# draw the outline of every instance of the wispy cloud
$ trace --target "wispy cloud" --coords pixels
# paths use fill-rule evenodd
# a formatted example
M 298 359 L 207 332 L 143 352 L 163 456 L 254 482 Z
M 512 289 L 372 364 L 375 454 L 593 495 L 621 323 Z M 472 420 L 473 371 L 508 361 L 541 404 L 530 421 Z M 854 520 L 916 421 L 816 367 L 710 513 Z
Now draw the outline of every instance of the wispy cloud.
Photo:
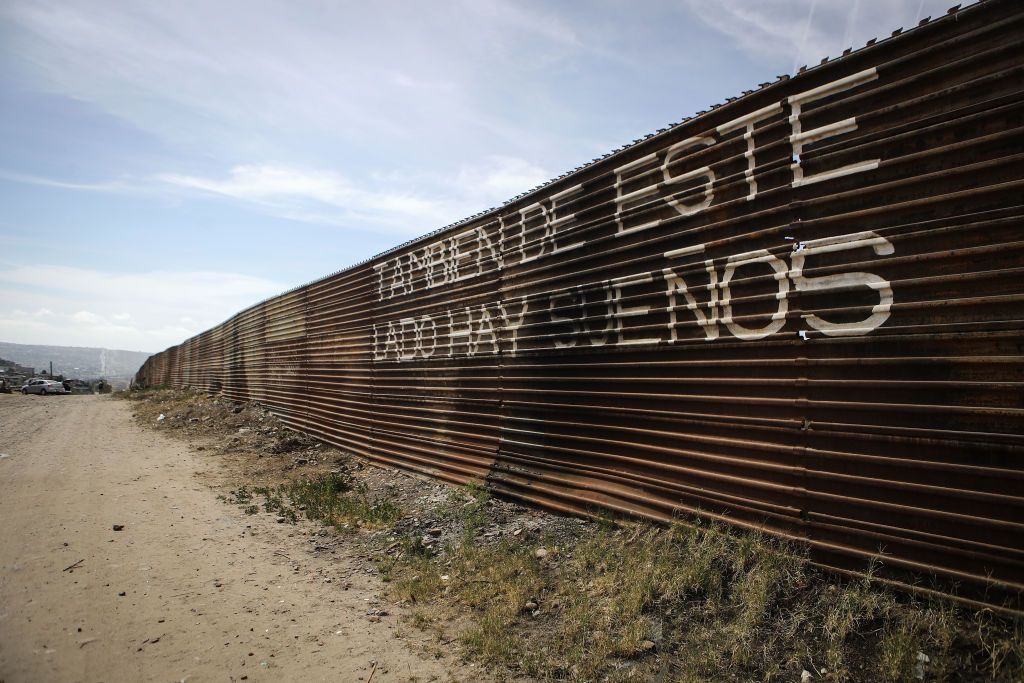
M 41 0 L 11 0 L 0 5 L 0 18 L 21 30 L 12 35 L 14 51 L 40 85 L 51 91 L 90 103 L 172 143 L 232 154 L 248 151 L 280 158 L 280 140 L 316 134 L 326 141 L 363 142 L 372 136 L 423 146 L 443 139 L 468 145 L 484 136 L 526 140 L 527 135 L 491 106 L 491 93 L 503 86 L 490 77 L 497 59 L 525 72 L 589 49 L 570 24 L 553 12 L 501 0 L 453 0 L 436 3 L 373 3 L 298 7 L 279 0 L 134 4 L 98 0 L 64 3 Z M 426 121 L 434 125 L 433 137 L 422 136 Z
M 225 177 L 216 178 L 166 173 L 155 176 L 155 180 L 182 189 L 202 192 L 252 204 L 276 214 L 299 220 L 357 227 L 361 224 L 389 227 L 403 233 L 417 235 L 460 219 L 538 185 L 548 179 L 547 171 L 523 159 L 501 156 L 490 156 L 475 164 L 463 165 L 453 176 L 419 175 L 398 171 L 370 174 L 359 183 L 332 170 L 298 168 L 272 163 L 234 166 Z
M 69 181 L 16 172 L 0 169 L 0 179 L 13 182 L 54 188 L 93 192 L 134 192 L 140 189 L 138 185 L 120 180 L 113 180 L 93 183 Z
M 234 166 L 220 177 L 165 172 L 142 178 L 128 178 L 90 183 L 73 182 L 0 170 L 0 179 L 27 184 L 89 192 L 173 195 L 183 192 L 198 193 L 235 201 L 272 215 L 297 221 L 369 230 L 382 229 L 408 236 L 422 234 L 499 203 L 548 180 L 550 174 L 539 166 L 522 159 L 492 154 L 476 163 L 466 164 L 449 176 L 401 171 L 368 173 L 358 182 L 334 170 L 297 167 L 278 163 L 242 164 Z
M 395 216 L 418 217 L 433 219 L 445 214 L 444 200 L 405 193 L 371 190 L 358 186 L 347 178 L 333 171 L 297 168 L 273 164 L 234 166 L 225 178 L 208 178 L 188 175 L 160 174 L 154 179 L 181 188 L 195 190 L 270 207 L 296 208 L 309 203 L 326 205 L 367 217 L 379 214 L 381 220 L 392 222 Z
M 826 56 L 837 57 L 848 47 L 857 48 L 873 37 L 884 38 L 896 27 L 911 28 L 925 14 L 942 15 L 950 0 L 857 0 L 842 3 L 823 0 L 721 0 L 714 2 L 687 0 L 690 10 L 711 27 L 731 39 L 737 47 L 753 57 L 776 59 L 785 64 L 792 63 L 794 70 L 801 65 L 814 65 Z

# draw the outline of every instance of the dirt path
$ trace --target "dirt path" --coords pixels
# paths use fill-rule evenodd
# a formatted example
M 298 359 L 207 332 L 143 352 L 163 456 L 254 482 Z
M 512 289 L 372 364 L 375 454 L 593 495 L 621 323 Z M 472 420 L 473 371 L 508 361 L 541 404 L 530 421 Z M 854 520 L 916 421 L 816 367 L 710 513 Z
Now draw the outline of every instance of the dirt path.
M 379 579 L 365 574 L 310 526 L 280 525 L 267 515 L 248 516 L 216 499 L 215 493 L 196 479 L 204 464 L 186 445 L 134 425 L 127 403 L 97 396 L 43 397 L 0 394 L 0 528 L 0 683 L 31 681 L 291 681 L 337 681 L 478 680 L 475 670 L 424 650 L 439 648 L 424 635 L 401 624 L 400 615 L 367 616 L 378 604 Z

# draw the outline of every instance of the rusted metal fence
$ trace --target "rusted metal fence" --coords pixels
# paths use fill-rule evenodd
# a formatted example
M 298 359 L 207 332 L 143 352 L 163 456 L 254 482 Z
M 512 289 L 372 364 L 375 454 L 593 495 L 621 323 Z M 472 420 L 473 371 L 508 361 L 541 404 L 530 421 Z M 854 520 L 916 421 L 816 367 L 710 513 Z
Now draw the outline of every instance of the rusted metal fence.
M 247 309 L 221 325 L 149 359 L 137 376 L 140 383 L 195 387 L 268 406 L 288 424 L 374 461 L 458 483 L 478 481 L 507 496 L 570 512 L 603 508 L 662 520 L 683 512 L 807 541 L 816 563 L 855 572 L 879 552 L 891 579 L 945 590 L 1019 610 L 1024 578 L 1024 229 L 1024 62 L 1024 4 L 988 0 L 781 79 L 629 145 L 507 203 L 365 262 Z

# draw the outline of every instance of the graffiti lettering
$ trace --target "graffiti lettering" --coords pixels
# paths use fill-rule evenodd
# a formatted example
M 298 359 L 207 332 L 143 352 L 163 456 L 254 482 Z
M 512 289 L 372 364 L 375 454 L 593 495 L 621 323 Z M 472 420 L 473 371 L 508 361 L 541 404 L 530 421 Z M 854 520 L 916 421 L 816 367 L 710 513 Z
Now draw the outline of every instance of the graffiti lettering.
M 889 281 L 873 273 L 844 272 L 812 277 L 804 275 L 808 257 L 869 247 L 878 256 L 894 254 L 893 243 L 873 232 L 867 231 L 797 243 L 789 255 L 790 264 L 781 256 L 763 249 L 700 261 L 687 267 L 688 275 L 675 265 L 551 293 L 450 310 L 438 316 L 423 316 L 374 325 L 374 360 L 408 361 L 435 357 L 436 349 L 443 348 L 447 357 L 502 353 L 517 354 L 526 331 L 533 348 L 563 349 L 586 346 L 680 343 L 683 339 L 678 330 L 695 322 L 707 342 L 723 338 L 723 329 L 736 340 L 751 341 L 765 339 L 783 330 L 790 318 L 789 301 L 794 293 L 844 292 L 865 289 L 877 293 L 878 301 L 863 320 L 852 322 L 832 322 L 815 313 L 801 313 L 797 319 L 826 336 L 866 335 L 885 323 L 890 314 L 894 295 Z M 775 310 L 736 318 L 733 284 L 742 277 L 745 282 L 773 282 L 769 298 Z M 680 260 L 706 253 L 706 245 L 701 244 L 664 253 L 666 260 Z M 694 284 L 692 273 L 704 274 L 707 283 Z M 656 323 L 657 316 L 667 317 L 667 324 Z M 540 308 L 529 304 L 542 297 Z

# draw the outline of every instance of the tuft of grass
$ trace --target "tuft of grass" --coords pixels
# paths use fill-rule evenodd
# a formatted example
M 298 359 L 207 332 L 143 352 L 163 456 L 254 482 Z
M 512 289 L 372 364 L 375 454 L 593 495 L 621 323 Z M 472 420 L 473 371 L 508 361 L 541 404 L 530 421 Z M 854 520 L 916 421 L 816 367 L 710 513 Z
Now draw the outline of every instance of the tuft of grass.
M 304 511 L 307 518 L 323 522 L 337 528 L 365 527 L 370 528 L 386 528 L 395 523 L 403 514 L 393 487 L 373 496 L 364 483 L 354 484 L 347 474 L 335 472 L 304 479 L 279 487 L 292 505 Z
M 476 482 L 472 482 L 458 489 L 454 489 L 449 493 L 448 498 L 435 512 L 439 519 L 458 523 L 461 527 L 463 540 L 467 542 L 474 537 L 487 522 L 487 505 L 491 495 Z
M 979 665 L 993 680 L 1001 680 L 1001 676 L 1005 676 L 1005 680 L 1020 681 L 1024 680 L 1024 618 L 1014 622 L 1011 628 L 1007 629 L 1005 622 L 987 610 L 980 613 L 976 622 L 976 642 L 980 646 L 978 651 Z
M 252 500 L 253 495 L 246 486 L 243 485 L 236 489 L 229 492 L 229 502 L 242 506 L 249 504 Z
M 293 483 L 286 488 L 287 494 L 292 503 L 304 509 L 306 517 L 312 520 L 325 520 L 334 515 L 339 505 L 339 499 L 352 489 L 352 482 L 350 478 L 341 473 L 332 472 L 301 480 Z
M 253 503 L 255 496 L 263 497 L 262 508 L 265 512 L 277 514 L 290 523 L 297 523 L 300 511 L 310 520 L 319 521 L 339 529 L 360 527 L 379 528 L 390 526 L 402 516 L 402 510 L 396 498 L 394 490 L 387 490 L 381 495 L 373 496 L 364 484 L 355 485 L 346 473 L 330 472 L 273 487 L 256 486 L 250 490 L 244 486 L 230 492 L 229 501 L 242 507 L 246 514 L 256 514 L 261 507 Z
M 450 549 L 450 591 L 464 605 L 473 610 L 473 625 L 460 637 L 470 655 L 486 663 L 513 665 L 526 645 L 516 631 L 520 623 L 527 618 L 526 603 L 538 602 L 545 593 L 547 586 L 540 563 L 534 556 L 532 548 L 505 540 L 495 546 L 485 547 L 472 543 L 462 543 Z
M 892 610 L 894 597 L 889 593 L 872 586 L 872 580 L 879 567 L 877 559 L 872 559 L 863 577 L 859 580 L 848 583 L 840 590 L 837 584 L 829 584 L 820 616 L 820 622 L 826 645 L 824 660 L 830 669 L 840 675 L 848 674 L 847 663 L 848 644 L 852 640 L 861 638 L 864 627 L 881 621 Z
M 431 627 L 436 623 L 437 619 L 426 611 L 422 609 L 415 609 L 409 617 L 412 624 L 418 628 L 425 630 Z
M 264 497 L 263 508 L 265 512 L 277 514 L 291 524 L 297 523 L 298 517 L 296 510 L 287 504 L 279 486 L 276 490 L 266 487 L 255 487 L 254 492 Z
M 428 604 L 434 598 L 443 592 L 445 585 L 440 568 L 430 557 L 421 555 L 410 557 L 398 556 L 402 563 L 402 572 L 394 573 L 394 565 L 385 569 L 385 580 L 390 582 L 392 592 L 402 600 L 414 604 Z
M 735 540 L 715 526 L 703 528 L 678 524 L 664 530 L 642 527 L 632 536 L 610 531 L 600 532 L 577 548 L 562 578 L 561 591 L 566 607 L 555 643 L 565 666 L 580 680 L 598 679 L 613 661 L 676 651 L 677 665 L 685 675 L 699 678 L 723 670 L 742 670 L 768 663 L 779 654 L 766 650 L 765 637 L 768 626 L 780 626 L 776 606 L 803 574 L 803 561 L 788 548 L 755 535 Z M 686 613 L 687 631 L 673 629 L 678 616 Z
M 895 618 L 884 626 L 880 649 L 881 653 L 880 667 L 884 680 L 899 681 L 909 681 L 915 678 L 916 669 L 919 669 L 923 679 L 924 661 L 918 661 L 917 656 L 923 646 L 920 641 L 925 626 L 918 622 L 918 615 L 913 614 Z

